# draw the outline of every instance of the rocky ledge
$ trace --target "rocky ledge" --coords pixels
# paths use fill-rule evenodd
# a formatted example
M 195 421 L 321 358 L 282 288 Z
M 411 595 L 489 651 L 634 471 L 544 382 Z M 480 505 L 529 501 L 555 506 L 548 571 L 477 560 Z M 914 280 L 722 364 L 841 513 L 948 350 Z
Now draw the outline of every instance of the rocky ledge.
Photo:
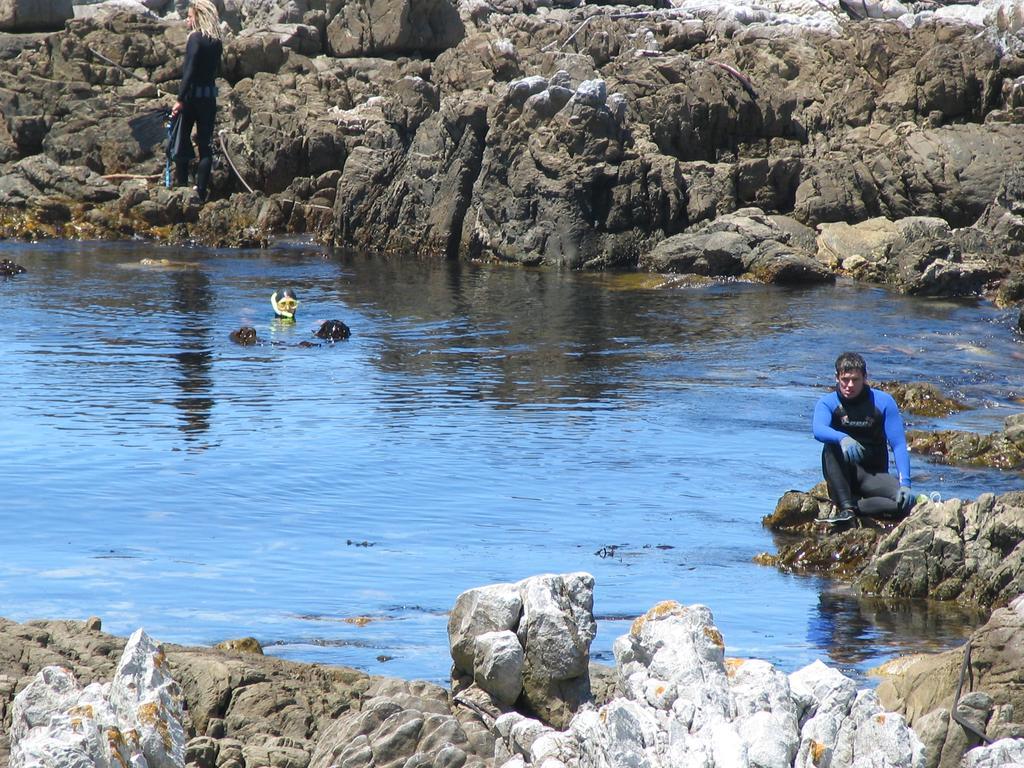
M 453 688 L 371 676 L 349 669 L 294 663 L 265 657 L 252 639 L 207 649 L 158 644 L 140 629 L 127 640 L 102 633 L 99 622 L 0 622 L 0 760 L 9 754 L 11 768 L 132 765 L 136 768 L 329 768 L 427 768 L 574 768 L 578 766 L 833 767 L 873 766 L 903 768 L 1004 765 L 1024 758 L 1024 723 L 1019 725 L 1024 599 L 997 613 L 972 639 L 973 690 L 952 672 L 965 651 L 920 659 L 891 674 L 876 694 L 819 661 L 788 675 L 762 660 L 726 658 L 725 641 L 707 606 L 662 602 L 634 621 L 629 632 L 614 643 L 615 670 L 587 666 L 593 633 L 593 577 L 579 573 L 543 576 L 470 590 L 457 599 L 449 624 L 453 669 Z
M 279 233 L 309 233 L 328 243 L 368 249 L 593 268 L 631 268 L 797 284 L 850 276 L 920 295 L 960 295 L 1000 288 L 1000 301 L 1019 303 L 1024 205 L 1024 67 L 1021 7 L 1010 0 L 958 5 L 870 0 L 860 5 L 832 0 L 708 4 L 698 0 L 611 5 L 525 0 L 373 0 L 358 6 L 321 1 L 252 3 L 222 0 L 226 37 L 212 201 L 200 208 L 184 190 L 164 189 L 161 110 L 170 106 L 178 85 L 186 29 L 166 0 L 46 3 L 13 0 L 0 45 L 0 234 L 21 237 L 146 237 L 224 245 L 259 244 Z M 26 30 L 32 17 L 51 32 Z

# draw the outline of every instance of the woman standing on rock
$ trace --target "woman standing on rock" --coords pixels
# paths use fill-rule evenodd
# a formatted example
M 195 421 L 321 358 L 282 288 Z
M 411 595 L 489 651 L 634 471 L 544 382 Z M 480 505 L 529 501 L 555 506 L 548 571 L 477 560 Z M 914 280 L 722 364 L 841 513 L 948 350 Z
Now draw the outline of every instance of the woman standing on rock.
M 187 40 L 183 70 L 178 99 L 172 110 L 172 116 L 180 120 L 174 154 L 176 169 L 176 183 L 180 186 L 187 186 L 189 165 L 193 155 L 191 140 L 192 128 L 196 126 L 196 142 L 199 154 L 195 190 L 198 203 L 205 202 L 212 168 L 212 142 L 216 109 L 216 90 L 215 80 L 220 67 L 222 48 L 220 37 L 218 12 L 212 0 L 190 0 L 187 15 L 187 22 L 190 32 Z

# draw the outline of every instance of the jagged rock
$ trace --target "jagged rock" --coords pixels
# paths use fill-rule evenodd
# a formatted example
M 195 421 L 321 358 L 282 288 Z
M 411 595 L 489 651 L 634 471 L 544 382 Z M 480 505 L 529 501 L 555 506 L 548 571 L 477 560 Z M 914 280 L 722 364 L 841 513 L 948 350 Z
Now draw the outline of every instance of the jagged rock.
M 1024 739 L 1002 739 L 990 745 L 973 749 L 965 755 L 961 764 L 965 768 L 999 768 L 1003 766 L 1024 764 Z
M 459 691 L 459 674 L 469 677 L 493 696 L 499 705 L 512 704 L 521 691 L 521 704 L 550 724 L 563 725 L 590 695 L 588 671 L 590 644 L 597 630 L 593 615 L 593 577 L 586 573 L 531 577 L 515 584 L 501 584 L 470 590 L 459 595 L 449 618 L 449 642 L 454 663 L 453 690 Z M 519 647 L 518 653 L 512 646 L 513 637 Z
M 518 584 L 522 597 L 523 613 L 515 632 L 524 650 L 523 677 L 523 701 L 546 722 L 558 727 L 567 723 L 572 714 L 590 695 L 588 672 L 590 644 L 596 633 L 596 623 L 593 616 L 593 576 L 583 573 L 531 577 Z
M 943 502 L 925 502 L 917 504 L 912 513 L 881 541 L 870 562 L 858 578 L 857 583 L 866 593 L 947 600 L 960 600 L 987 606 L 1003 604 L 1024 591 L 1024 493 L 1014 492 L 997 497 L 984 493 L 975 503 L 954 499 Z
M 829 504 L 823 482 L 807 493 L 792 490 L 782 496 L 774 513 L 762 521 L 773 530 L 800 534 L 799 540 L 785 539 L 776 554 L 761 554 L 755 559 L 760 563 L 800 572 L 818 572 L 853 580 L 862 593 L 882 596 L 955 600 L 984 607 L 1001 605 L 1024 590 L 1021 561 L 1024 556 L 1024 494 L 1015 491 L 997 497 L 985 493 L 976 502 L 919 500 L 909 515 L 899 522 L 860 518 L 861 525 L 840 531 L 818 531 L 812 520 Z
M 787 214 L 808 225 L 938 218 L 943 223 L 917 227 L 879 261 L 843 254 L 836 271 L 924 295 L 974 293 L 1018 270 L 1024 254 L 1019 220 L 1024 142 L 1020 133 L 1019 12 L 1009 4 L 904 14 L 897 22 L 847 23 L 817 3 L 768 2 L 755 6 L 686 2 L 630 13 L 570 2 L 473 0 L 377 0 L 367 3 L 222 2 L 227 35 L 218 121 L 239 176 L 222 164 L 213 177 L 214 200 L 224 207 L 209 215 L 175 204 L 145 182 L 96 186 L 79 168 L 101 175 L 152 177 L 162 168 L 161 142 L 126 127 L 133 117 L 169 103 L 177 87 L 185 31 L 181 1 L 149 0 L 142 5 L 168 18 L 120 11 L 73 21 L 47 39 L 0 40 L 0 196 L 6 235 L 29 237 L 64 235 L 193 239 L 212 244 L 265 242 L 274 231 L 306 232 L 339 245 L 597 268 L 634 267 L 663 241 L 720 216 L 755 205 L 768 216 Z M 805 240 L 749 241 L 743 269 L 756 279 L 793 284 L 822 279 Z M 723 265 L 703 264 L 692 248 L 673 269 L 733 271 L 732 250 Z M 57 167 L 30 180 L 18 164 L 39 156 Z M 48 199 L 43 223 L 27 211 L 35 198 Z M 313 182 L 335 172 L 340 178 L 329 188 Z M 519 98 L 535 77 L 546 84 Z
M 513 584 L 497 584 L 468 590 L 457 597 L 449 617 L 448 626 L 449 646 L 456 670 L 472 676 L 474 672 L 476 637 L 490 633 L 516 630 L 522 613 L 522 598 L 518 586 Z
M 448 0 L 370 0 L 370 2 L 347 5 L 327 24 L 326 33 L 328 48 L 332 55 L 340 57 L 422 53 L 437 54 L 457 44 L 465 35 L 465 28 L 457 10 Z
M 502 703 L 508 705 L 514 704 L 522 691 L 523 685 L 524 652 L 515 633 L 509 630 L 498 632 L 489 632 L 477 636 L 475 642 L 475 652 L 473 666 L 474 682 Z
M 461 243 L 471 255 L 530 263 L 607 266 L 636 263 L 638 244 L 677 230 L 685 213 L 676 164 L 642 154 L 626 153 L 628 138 L 619 107 L 613 112 L 601 99 L 601 86 L 594 81 L 577 85 L 573 97 L 565 101 L 564 79 L 552 84 L 536 77 L 512 82 L 505 96 L 489 109 L 487 141 L 463 227 Z
M 52 764 L 68 765 L 145 764 L 154 768 L 180 768 L 184 763 L 185 743 L 180 689 L 168 672 L 164 651 L 140 629 L 128 639 L 112 682 L 104 685 L 93 683 L 82 690 L 71 671 L 51 665 L 38 673 L 31 684 L 15 697 L 12 719 L 11 744 L 11 768 L 30 768 Z
M 884 711 L 871 691 L 857 691 L 853 681 L 818 662 L 787 677 L 765 662 L 724 659 L 724 643 L 708 608 L 668 602 L 657 605 L 635 621 L 629 633 L 615 641 L 618 672 L 624 694 L 597 709 L 587 708 L 576 714 L 565 731 L 555 731 L 514 712 L 498 719 L 496 762 L 506 768 L 529 766 L 626 765 L 662 768 L 681 765 L 792 766 L 834 765 L 924 766 L 922 745 L 899 714 Z
M 250 78 L 259 73 L 277 73 L 286 60 L 285 42 L 292 39 L 288 34 L 281 31 L 250 29 L 227 41 L 223 51 L 222 64 L 222 72 L 233 81 Z M 295 36 L 304 35 L 296 30 Z M 301 42 L 296 46 L 301 48 Z
M 851 226 L 843 222 L 819 225 L 819 259 L 862 280 L 893 285 L 907 293 L 923 295 L 979 294 L 986 284 L 1000 274 L 999 270 L 981 260 L 963 255 L 956 246 L 951 229 L 945 220 L 933 217 L 909 217 L 894 221 L 883 218 L 870 219 Z

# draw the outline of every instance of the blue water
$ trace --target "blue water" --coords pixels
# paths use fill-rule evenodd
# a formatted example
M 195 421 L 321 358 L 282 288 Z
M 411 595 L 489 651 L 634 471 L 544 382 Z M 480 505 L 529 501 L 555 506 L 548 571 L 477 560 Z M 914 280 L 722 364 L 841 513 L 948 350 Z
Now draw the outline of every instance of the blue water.
M 125 635 L 140 626 L 162 641 L 205 645 L 250 634 L 282 658 L 356 666 L 377 673 L 447 682 L 446 612 L 463 589 L 550 572 L 588 571 L 596 577 L 594 657 L 610 663 L 612 643 L 634 617 L 664 598 L 711 606 L 730 655 L 763 657 L 790 671 L 819 657 L 856 675 L 896 653 L 956 644 L 979 618 L 964 611 L 860 600 L 821 579 L 787 575 L 752 563 L 751 557 L 776 546 L 760 522 L 787 489 L 807 489 L 819 479 L 819 448 L 808 433 L 813 404 L 831 383 L 830 362 L 847 347 L 864 352 L 873 379 L 930 381 L 969 401 L 976 409 L 942 421 L 909 420 L 912 426 L 994 430 L 1021 405 L 1022 343 L 1013 332 L 1017 314 L 984 303 L 913 299 L 850 283 L 794 291 L 741 283 L 697 289 L 654 289 L 643 276 L 598 275 L 335 254 L 291 242 L 263 251 L 219 251 L 126 244 L 56 242 L 40 244 L 0 243 L 0 256 L 24 264 L 29 273 L 0 282 L 0 520 L 0 615 L 13 619 L 102 617 L 104 630 Z M 917 488 L 962 497 L 1022 488 L 1021 474 L 944 468 L 914 458 Z M 340 318 L 354 329 L 348 342 L 303 349 L 322 319 Z M 268 296 L 291 285 L 301 300 L 297 322 L 274 320 Z M 244 349 L 227 339 L 242 324 L 252 324 L 265 344 Z M 194 262 L 184 269 L 139 267 L 142 257 Z

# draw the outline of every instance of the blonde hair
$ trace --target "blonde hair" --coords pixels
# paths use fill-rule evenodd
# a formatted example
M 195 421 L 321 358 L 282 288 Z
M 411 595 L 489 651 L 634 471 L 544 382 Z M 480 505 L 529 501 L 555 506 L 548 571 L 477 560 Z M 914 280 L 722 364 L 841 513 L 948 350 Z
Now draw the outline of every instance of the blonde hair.
M 203 35 L 212 38 L 220 38 L 219 15 L 216 6 L 212 0 L 190 0 L 189 9 L 194 12 L 195 18 L 194 28 Z

